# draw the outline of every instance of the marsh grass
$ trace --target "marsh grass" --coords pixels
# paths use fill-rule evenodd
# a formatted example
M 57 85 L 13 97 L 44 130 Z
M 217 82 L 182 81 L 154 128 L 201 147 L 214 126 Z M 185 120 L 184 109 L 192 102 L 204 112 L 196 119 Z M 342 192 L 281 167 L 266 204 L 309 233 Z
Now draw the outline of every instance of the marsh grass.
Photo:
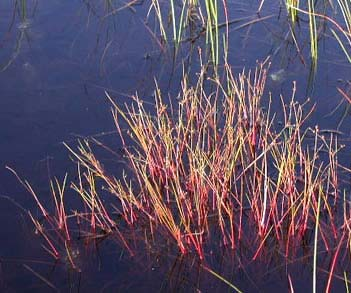
M 349 223 L 351 219 L 349 196 L 341 191 L 340 169 L 351 171 L 339 164 L 337 155 L 341 148 L 333 132 L 328 136 L 317 128 L 310 128 L 305 124 L 314 108 L 307 109 L 307 104 L 300 104 L 295 99 L 296 84 L 287 103 L 281 98 L 281 112 L 272 112 L 270 105 L 271 95 L 264 90 L 269 65 L 267 60 L 253 70 L 243 71 L 235 77 L 229 65 L 225 66 L 221 79 L 217 77 L 209 78 L 205 69 L 201 71 L 195 84 L 190 84 L 188 76 L 184 76 L 178 96 L 165 102 L 160 89 L 156 86 L 154 108 L 146 107 L 144 102 L 135 94 L 129 103 L 120 105 L 107 94 L 113 106 L 112 113 L 128 169 L 121 178 L 117 178 L 101 163 L 88 140 L 81 141 L 76 149 L 67 145 L 77 164 L 77 178 L 70 186 L 79 196 L 84 204 L 83 210 L 68 214 L 64 202 L 64 194 L 67 183 L 66 176 L 61 184 L 56 179 L 51 185 L 51 193 L 54 199 L 55 211 L 50 215 L 27 181 L 20 181 L 33 196 L 45 221 L 45 226 L 30 214 L 31 219 L 45 242 L 45 250 L 56 258 L 60 258 L 59 247 L 64 246 L 73 269 L 76 265 L 68 250 L 72 239 L 68 221 L 79 223 L 81 230 L 93 239 L 115 235 L 130 254 L 134 255 L 133 247 L 127 237 L 131 230 L 140 234 L 147 246 L 152 246 L 163 241 L 175 245 L 181 254 L 195 254 L 202 260 L 206 260 L 212 250 L 220 247 L 234 251 L 239 255 L 245 250 L 248 255 L 247 262 L 256 261 L 278 254 L 288 259 L 295 259 L 303 247 L 310 247 L 314 251 L 311 263 L 315 287 L 317 270 L 317 256 L 320 251 L 326 251 L 332 258 L 328 280 L 329 289 L 337 262 L 344 262 L 340 259 L 341 251 L 350 250 L 351 230 Z M 278 125 L 276 116 L 281 116 L 282 124 Z M 263 98 L 268 108 L 262 109 Z
M 333 26 L 330 29 L 337 42 L 338 42 L 348 61 L 351 62 L 350 52 L 351 44 L 351 5 L 349 0 L 336 0 L 336 3 L 329 1 L 329 5 L 338 13 L 342 15 L 341 19 L 339 19 L 338 15 L 328 15 L 325 13 L 321 13 L 316 11 L 317 1 L 307 0 L 307 9 L 305 10 L 299 7 L 298 3 L 293 3 L 296 1 L 291 1 L 287 0 L 286 5 L 291 17 L 292 22 L 297 19 L 290 11 L 296 11 L 293 13 L 302 13 L 308 15 L 309 19 L 310 45 L 311 57 L 314 64 L 316 64 L 318 59 L 318 18 L 326 21 Z M 328 4 L 324 4 L 324 8 L 325 6 Z
M 351 63 L 351 2 L 347 0 L 337 0 L 338 5 L 343 17 L 344 26 L 343 28 L 337 27 L 339 28 L 336 32 L 333 28 L 331 30 L 334 36 L 338 42 L 349 62 Z M 343 41 L 339 35 L 340 34 L 342 35 Z
M 203 245 L 212 234 L 213 225 L 219 229 L 222 244 L 235 249 L 243 236 L 243 227 L 249 225 L 257 234 L 257 248 L 255 256 L 259 254 L 265 241 L 272 238 L 280 243 L 286 254 L 292 253 L 289 247 L 302 239 L 311 220 L 316 219 L 318 195 L 323 202 L 324 212 L 333 220 L 330 197 L 338 193 L 335 178 L 329 177 L 336 172 L 335 154 L 337 147 L 332 137 L 330 144 L 319 133 L 318 128 L 302 130 L 305 119 L 302 107 L 292 99 L 288 105 L 283 106 L 284 125 L 280 130 L 274 127 L 274 114 L 262 111 L 260 105 L 266 78 L 266 70 L 262 65 L 252 73 L 242 73 L 235 79 L 228 66 L 226 74 L 228 78 L 226 87 L 218 80 L 205 80 L 205 72 L 201 73 L 197 84 L 192 88 L 184 77 L 177 109 L 164 103 L 159 88 L 155 93 L 155 116 L 146 111 L 142 101 L 135 95 L 133 104 L 125 106 L 125 111 L 111 100 L 114 105 L 113 115 L 125 152 L 134 174 L 134 180 L 119 180 L 108 176 L 91 151 L 88 142 L 81 142 L 78 152 L 74 153 L 89 180 L 89 186 L 95 186 L 95 179 L 103 180 L 105 186 L 120 202 L 119 210 L 128 224 L 134 225 L 140 212 L 147 218 L 153 231 L 163 230 L 175 240 L 181 252 L 196 251 L 200 258 L 204 257 Z M 95 189 L 83 189 L 73 186 L 91 209 L 96 221 L 105 226 L 113 223 L 106 213 Z M 324 164 L 319 161 L 320 151 L 328 151 L 330 163 Z M 304 141 L 307 133 L 313 134 L 314 142 L 312 148 Z M 132 149 L 125 144 L 126 135 L 136 141 Z M 206 82 L 215 87 L 214 93 L 206 94 Z M 121 119 L 127 123 L 129 129 L 126 134 L 120 127 Z M 332 220 L 328 225 L 336 235 L 336 228 Z
M 315 13 L 315 1 L 311 0 L 308 0 L 308 9 L 309 21 L 310 41 L 311 57 L 314 64 L 318 63 L 317 62 L 318 56 L 318 34 L 316 18 Z
M 295 8 L 299 8 L 299 0 L 286 0 L 286 2 L 285 2 L 287 10 L 293 24 L 295 24 L 297 22 L 298 18 L 298 10 Z
M 293 0 L 286 0 L 285 3 L 289 16 L 293 25 L 297 22 L 298 18 L 298 12 L 303 13 L 308 16 L 308 20 L 310 40 L 310 54 L 312 62 L 316 67 L 318 57 L 318 34 L 317 15 L 315 11 L 316 1 L 311 0 L 307 0 L 306 4 L 307 6 L 306 11 L 302 8 L 299 1 Z
M 170 3 L 157 0 L 153 0 L 150 5 L 147 17 L 149 20 L 152 14 L 155 16 L 155 22 L 158 27 L 158 31 L 166 44 L 172 41 L 177 52 L 181 42 L 187 39 L 198 38 L 198 35 L 205 34 L 206 38 L 206 45 L 210 53 L 208 58 L 216 67 L 219 63 L 220 50 L 223 49 L 225 54 L 225 46 L 220 45 L 222 37 L 219 29 L 224 25 L 219 23 L 220 18 L 224 18 L 226 27 L 228 24 L 228 16 L 227 5 L 225 1 L 211 0 L 200 1 L 188 0 L 183 1 L 180 6 L 173 0 L 169 2 Z M 223 35 L 224 42 L 227 42 L 228 34 L 228 28 Z
M 71 252 L 74 230 L 72 225 L 93 239 L 101 239 L 114 235 L 133 256 L 133 246 L 126 235 L 131 231 L 139 233 L 147 246 L 158 245 L 160 240 L 177 247 L 181 255 L 192 254 L 204 262 L 210 255 L 210 251 L 219 247 L 234 251 L 240 256 L 243 251 L 248 252 L 247 262 L 269 259 L 270 255 L 279 254 L 287 260 L 298 258 L 301 249 L 310 248 L 313 252 L 310 256 L 314 293 L 317 289 L 317 273 L 321 271 L 318 258 L 320 252 L 326 252 L 331 260 L 328 270 L 327 291 L 330 290 L 337 266 L 345 263 L 345 255 L 351 255 L 351 201 L 341 182 L 340 169 L 350 173 L 349 169 L 339 165 L 338 154 L 341 148 L 335 135 L 322 133 L 318 127 L 309 128 L 307 122 L 314 108 L 295 100 L 296 84 L 293 84 L 292 95 L 288 101 L 281 97 L 281 109 L 272 113 L 270 95 L 265 88 L 269 64 L 268 59 L 253 69 L 234 74 L 229 65 L 225 64 L 222 74 L 209 75 L 205 68 L 200 71 L 196 83 L 190 84 L 190 76 L 184 75 L 178 97 L 167 99 L 156 84 L 154 107 L 146 107 L 144 101 L 135 94 L 129 103 L 121 105 L 107 93 L 112 105 L 112 114 L 128 169 L 121 177 L 115 177 L 101 162 L 88 140 L 81 140 L 76 148 L 66 145 L 77 164 L 77 179 L 69 183 L 66 175 L 61 182 L 55 178 L 50 185 L 54 207 L 51 213 L 27 181 L 23 181 L 11 170 L 34 199 L 39 209 L 40 219 L 29 212 L 29 216 L 44 243 L 43 248 L 56 259 L 66 257 L 72 268 L 79 270 Z M 153 0 L 148 11 L 155 14 L 162 38 L 167 42 L 171 39 L 177 49 L 187 30 L 197 25 L 205 34 L 212 62 L 217 66 L 220 62 L 220 1 L 206 0 L 202 6 L 196 1 L 183 1 L 181 7 L 177 7 L 175 1 L 169 1 L 170 9 L 167 17 L 160 1 Z M 293 22 L 297 22 L 297 12 L 308 13 L 312 61 L 316 63 L 318 56 L 318 38 L 316 17 L 321 17 L 315 10 L 314 1 L 308 0 L 308 12 L 299 8 L 299 1 L 287 1 L 287 7 Z M 84 203 L 82 210 L 73 211 L 66 206 L 65 195 L 68 184 Z M 346 2 L 338 0 L 347 29 L 333 22 L 346 39 L 350 41 L 350 8 Z M 206 266 L 206 270 L 236 290 L 239 290 L 225 278 Z M 350 60 L 350 58 L 337 33 L 332 31 Z M 288 275 L 290 287 L 293 288 L 292 276 Z M 227 44 L 228 34 L 226 30 L 223 43 Z M 347 276 L 343 269 L 345 282 L 347 287 Z M 226 25 L 230 24 L 225 11 Z M 276 122 L 280 115 L 281 125 Z
M 199 1 L 183 1 L 180 6 L 173 0 L 168 3 L 157 0 L 153 0 L 150 5 L 147 18 L 149 19 L 153 13 L 155 17 L 155 23 L 158 28 L 158 32 L 166 45 L 172 40 L 177 53 L 180 45 L 183 41 L 197 39 L 199 35 L 205 33 L 206 37 L 206 45 L 209 50 L 209 59 L 216 67 L 220 64 L 223 64 L 220 56 L 228 54 L 228 49 L 226 45 L 229 41 L 229 27 L 231 23 L 229 19 L 229 9 L 233 9 L 224 1 L 213 0 Z M 351 60 L 349 49 L 351 45 L 350 36 L 351 35 L 350 28 L 351 15 L 350 4 L 349 0 L 337 0 L 337 4 L 342 15 L 343 25 L 324 13 L 316 10 L 326 9 L 327 5 L 334 7 L 335 3 L 331 1 L 317 1 L 309 0 L 303 3 L 298 0 L 286 0 L 284 1 L 290 20 L 294 26 L 298 21 L 298 14 L 301 13 L 308 15 L 308 21 L 310 40 L 310 52 L 311 60 L 316 68 L 318 57 L 319 19 L 323 19 L 332 23 L 336 28 L 331 28 L 332 33 L 338 42 L 349 61 Z M 257 13 L 261 11 L 264 1 L 261 1 Z M 226 28 L 223 34 L 220 29 L 224 24 Z

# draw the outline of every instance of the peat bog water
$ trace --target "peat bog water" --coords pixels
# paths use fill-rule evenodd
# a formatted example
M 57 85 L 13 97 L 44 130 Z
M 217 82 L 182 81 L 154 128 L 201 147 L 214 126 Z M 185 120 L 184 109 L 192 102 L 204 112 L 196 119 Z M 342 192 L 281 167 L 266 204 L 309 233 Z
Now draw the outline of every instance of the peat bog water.
M 158 33 L 154 33 L 156 25 L 152 15 L 147 18 L 150 1 L 136 2 L 128 8 L 124 1 L 82 0 L 47 1 L 39 0 L 2 0 L 0 6 L 0 221 L 0 292 L 47 292 L 51 291 L 90 292 L 144 292 L 149 290 L 165 292 L 226 292 L 231 290 L 226 284 L 203 269 L 196 258 L 185 259 L 163 246 L 146 252 L 142 245 L 134 257 L 130 257 L 123 247 L 112 239 L 107 239 L 93 247 L 78 247 L 72 253 L 82 272 L 72 270 L 67 259 L 56 262 L 43 248 L 26 210 L 39 214 L 36 203 L 6 166 L 13 168 L 22 179 L 27 179 L 45 204 L 51 204 L 49 180 L 56 176 L 62 179 L 66 172 L 74 176 L 76 170 L 62 141 L 74 146 L 79 137 L 97 137 L 116 150 L 120 147 L 105 90 L 122 105 L 136 90 L 142 99 L 151 102 L 156 79 L 162 91 L 174 94 L 178 91 L 184 63 L 191 72 L 199 69 L 197 48 L 205 43 L 203 36 L 193 42 L 182 42 L 177 58 L 173 58 L 173 49 L 161 49 Z M 348 167 L 350 157 L 351 113 L 345 101 L 338 107 L 343 100 L 337 88 L 349 92 L 351 87 L 351 67 L 338 43 L 327 28 L 320 33 L 318 62 L 316 74 L 311 76 L 308 26 L 303 15 L 297 31 L 301 55 L 296 50 L 296 46 L 288 36 L 290 31 L 284 5 L 278 0 L 265 1 L 260 15 L 255 14 L 260 1 L 228 1 L 229 19 L 238 19 L 229 28 L 228 61 L 235 73 L 254 68 L 257 62 L 271 56 L 271 66 L 265 91 L 272 91 L 273 107 L 280 104 L 280 94 L 290 99 L 293 81 L 297 84 L 296 100 L 303 101 L 310 96 L 310 105 L 317 104 L 309 122 L 312 126 L 318 124 L 320 129 L 337 131 L 346 147 L 338 157 Z M 289 282 L 284 272 L 284 265 L 271 259 L 270 263 L 253 263 L 239 270 L 227 265 L 230 255 L 217 255 L 216 269 L 244 292 L 280 292 L 289 290 Z M 296 267 L 294 288 L 298 292 L 311 291 L 312 268 L 301 265 Z M 125 166 L 118 160 L 104 156 L 106 164 L 114 164 L 117 171 Z M 333 290 L 345 290 L 344 280 L 334 280 Z M 265 18 L 250 24 L 253 19 Z M 75 198 L 68 199 L 74 206 Z

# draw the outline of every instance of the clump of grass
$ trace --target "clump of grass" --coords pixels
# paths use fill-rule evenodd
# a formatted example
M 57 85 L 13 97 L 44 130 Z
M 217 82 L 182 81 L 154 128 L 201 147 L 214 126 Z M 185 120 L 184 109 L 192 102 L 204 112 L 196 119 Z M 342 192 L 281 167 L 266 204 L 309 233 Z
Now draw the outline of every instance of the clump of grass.
M 132 177 L 126 175 L 121 179 L 115 178 L 105 170 L 91 150 L 88 141 L 81 142 L 78 151 L 71 150 L 79 162 L 79 178 L 86 176 L 89 188 L 80 183 L 72 185 L 90 209 L 90 222 L 93 227 L 96 223 L 108 229 L 119 225 L 112 219 L 96 186 L 101 183 L 117 202 L 113 207 L 131 229 L 142 223 L 146 234 L 152 235 L 154 239 L 158 237 L 171 238 L 182 253 L 195 252 L 202 259 L 206 257 L 208 246 L 221 245 L 235 250 L 250 243 L 253 259 L 258 259 L 269 242 L 287 257 L 293 257 L 301 245 L 306 242 L 312 230 L 322 238 L 321 243 L 310 243 L 316 250 L 318 245 L 329 251 L 333 242 L 339 239 L 346 226 L 339 225 L 334 210 L 339 202 L 338 168 L 337 153 L 339 149 L 336 139 L 332 135 L 328 140 L 320 133 L 318 127 L 313 129 L 303 126 L 311 111 L 303 111 L 304 106 L 297 103 L 293 97 L 286 106 L 282 99 L 283 125 L 276 128 L 276 114 L 269 109 L 263 112 L 261 105 L 267 73 L 264 63 L 252 72 L 242 72 L 235 78 L 230 68 L 226 66 L 226 80 L 206 79 L 206 71 L 201 71 L 197 83 L 193 86 L 189 85 L 188 78 L 184 77 L 181 91 L 176 104 L 164 102 L 160 89 L 155 90 L 155 106 L 153 114 L 146 109 L 142 100 L 136 95 L 130 105 L 120 106 L 109 97 L 113 105 L 113 115 L 125 154 L 131 169 Z M 324 160 L 320 159 L 324 152 L 328 154 Z M 127 141 L 134 141 L 131 147 Z M 127 131 L 121 127 L 127 125 Z
M 75 265 L 68 248 L 71 240 L 67 219 L 71 217 L 86 223 L 91 235 L 116 235 L 133 256 L 133 250 L 125 236 L 130 231 L 142 233 L 148 245 L 161 239 L 174 244 L 182 254 L 192 253 L 204 260 L 213 248 L 226 247 L 238 252 L 249 249 L 249 261 L 258 259 L 270 253 L 277 253 L 288 259 L 294 259 L 302 247 L 312 247 L 313 286 L 316 291 L 317 259 L 319 252 L 325 251 L 332 256 L 328 280 L 329 289 L 342 250 L 350 248 L 351 230 L 349 224 L 351 220 L 350 205 L 345 194 L 341 194 L 338 155 L 340 148 L 337 138 L 331 133 L 329 138 L 316 127 L 312 129 L 305 124 L 314 107 L 306 112 L 306 105 L 295 101 L 295 83 L 290 101 L 286 104 L 283 99 L 280 114 L 272 112 L 270 104 L 271 98 L 267 92 L 266 111 L 262 106 L 265 95 L 265 83 L 269 66 L 266 60 L 253 71 L 243 71 L 235 77 L 228 64 L 222 77 L 207 78 L 205 68 L 200 72 L 196 84 L 190 85 L 188 76 L 184 76 L 179 94 L 175 100 L 165 102 L 160 89 L 156 87 L 154 108 L 150 110 L 137 95 L 133 96 L 130 104 L 119 105 L 107 94 L 113 106 L 112 113 L 129 170 L 120 178 L 116 178 L 98 159 L 87 140 L 80 142 L 77 151 L 67 145 L 77 162 L 77 181 L 70 184 L 84 202 L 85 209 L 68 216 L 63 202 L 66 180 L 52 184 L 55 212 L 51 216 L 27 182 L 21 182 L 33 196 L 49 226 L 48 230 L 30 215 L 38 230 L 48 244 L 47 251 L 58 259 L 59 255 L 53 232 L 64 243 L 70 262 Z M 278 115 L 282 125 L 277 124 Z M 340 205 L 345 208 L 340 212 Z
M 44 205 L 28 181 L 22 180 L 12 168 L 7 167 L 17 178 L 22 185 L 33 197 L 39 209 L 40 215 L 37 219 L 32 212 L 28 211 L 28 214 L 34 225 L 36 234 L 40 235 L 44 241 L 42 245 L 43 249 L 57 260 L 64 258 L 66 259 L 68 264 L 75 270 L 80 271 L 80 269 L 72 256 L 72 239 L 69 221 L 74 216 L 66 214 L 66 209 L 64 201 L 64 196 L 67 183 L 67 173 L 64 178 L 61 184 L 57 178 L 50 182 L 50 190 L 54 205 L 54 212 L 50 213 L 48 208 Z
M 315 10 L 316 1 L 308 0 L 308 9 L 304 10 L 298 7 L 298 5 L 293 5 L 291 1 L 286 1 L 288 9 L 293 9 L 297 12 L 303 13 L 308 15 L 309 19 L 310 42 L 311 56 L 312 60 L 315 66 L 318 56 L 318 37 L 317 18 L 320 18 L 326 20 L 336 28 L 330 28 L 331 31 L 335 38 L 338 42 L 349 62 L 351 62 L 350 50 L 351 46 L 351 5 L 349 0 L 337 0 L 338 8 L 342 15 L 341 22 L 325 14 L 317 13 Z
M 210 56 L 209 60 L 216 66 L 219 64 L 220 38 L 220 27 L 229 26 L 227 5 L 224 0 L 221 7 L 218 0 L 210 0 L 202 1 L 187 0 L 183 1 L 179 8 L 177 7 L 176 2 L 172 0 L 168 3 L 163 3 L 158 0 L 153 0 L 150 5 L 148 13 L 148 20 L 153 12 L 155 17 L 155 22 L 158 28 L 158 31 L 166 44 L 171 40 L 172 40 L 177 53 L 180 43 L 186 39 L 198 38 L 199 35 L 204 33 L 206 36 L 206 44 L 209 48 Z M 222 10 L 226 21 L 224 24 L 219 24 L 219 18 Z M 228 34 L 228 27 L 224 37 L 224 43 L 227 42 Z M 224 45 L 223 46 L 224 54 L 226 49 Z
M 315 70 L 318 58 L 318 33 L 317 20 L 317 16 L 325 16 L 315 12 L 315 7 L 317 2 L 312 0 L 308 0 L 306 3 L 307 7 L 306 10 L 302 9 L 299 1 L 293 0 L 286 0 L 286 6 L 292 22 L 293 24 L 297 21 L 297 17 L 299 12 L 308 15 L 308 19 L 310 39 L 310 52 L 311 56 L 312 64 Z

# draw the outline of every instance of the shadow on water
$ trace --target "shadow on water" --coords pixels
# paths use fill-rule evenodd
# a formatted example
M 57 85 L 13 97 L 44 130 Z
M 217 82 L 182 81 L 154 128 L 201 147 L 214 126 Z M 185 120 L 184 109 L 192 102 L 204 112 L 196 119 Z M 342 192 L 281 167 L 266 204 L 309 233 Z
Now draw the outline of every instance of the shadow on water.
M 200 68 L 199 51 L 207 58 L 211 53 L 206 45 L 206 33 L 200 16 L 193 14 L 194 18 L 178 47 L 165 42 L 157 26 L 157 20 L 146 1 L 133 1 L 129 2 L 93 0 L 75 1 L 6 0 L 0 3 L 0 138 L 0 215 L 2 240 L 0 246 L 0 290 L 46 292 L 50 289 L 56 291 L 89 292 L 143 292 L 150 290 L 164 292 L 224 292 L 229 288 L 225 281 L 238 287 L 244 292 L 277 292 L 290 288 L 292 279 L 295 291 L 312 290 L 312 265 L 313 253 L 309 244 L 301 248 L 297 257 L 291 260 L 280 254 L 272 247 L 256 261 L 252 261 L 253 250 L 248 247 L 240 251 L 240 256 L 223 247 L 210 249 L 205 262 L 200 261 L 196 255 L 179 255 L 178 248 L 166 241 L 153 244 L 136 229 L 125 236 L 130 243 L 133 258 L 116 231 L 106 236 L 102 230 L 91 236 L 74 212 L 85 208 L 76 195 L 67 194 L 67 214 L 71 215 L 73 242 L 69 243 L 49 229 L 52 240 L 59 249 L 60 258 L 56 260 L 48 252 L 47 245 L 40 236 L 40 229 L 50 224 L 40 216 L 41 212 L 32 198 L 5 166 L 9 166 L 29 181 L 49 211 L 56 210 L 48 182 L 57 176 L 62 179 L 66 171 L 75 180 L 77 171 L 62 143 L 75 141 L 79 138 L 97 139 L 110 148 L 102 156 L 102 162 L 116 174 L 123 175 L 122 169 L 128 169 L 123 159 L 122 147 L 115 137 L 116 133 L 105 92 L 117 97 L 121 106 L 137 91 L 151 108 L 156 79 L 161 91 L 174 96 L 178 93 L 184 71 L 195 79 Z M 275 0 L 265 1 L 260 15 L 256 15 L 257 1 L 237 1 L 228 1 L 230 23 L 227 60 L 238 74 L 244 68 L 254 68 L 257 60 L 263 60 L 270 54 L 272 66 L 266 88 L 273 94 L 272 108 L 280 106 L 279 95 L 291 97 L 293 80 L 297 82 L 296 100 L 303 101 L 308 96 L 317 106 L 311 117 L 311 125 L 318 123 L 321 130 L 334 131 L 346 147 L 339 159 L 349 167 L 350 133 L 350 104 L 345 99 L 351 92 L 350 76 L 351 66 L 346 61 L 341 49 L 328 28 L 329 23 L 323 18 L 319 23 L 319 58 L 317 66 L 310 60 L 307 16 L 301 14 L 299 22 L 293 26 L 287 19 L 285 7 L 277 5 Z M 320 287 L 324 288 L 328 273 L 321 268 L 331 266 L 331 256 L 321 251 L 319 257 L 321 279 Z M 333 290 L 345 290 L 343 272 L 339 269 L 333 282 Z M 178 2 L 175 10 L 181 13 L 182 5 Z M 28 210 L 36 221 L 34 226 L 28 215 Z M 221 37 L 226 34 L 224 25 L 220 31 Z M 221 16 L 220 24 L 226 19 Z M 171 24 L 165 29 L 171 31 Z

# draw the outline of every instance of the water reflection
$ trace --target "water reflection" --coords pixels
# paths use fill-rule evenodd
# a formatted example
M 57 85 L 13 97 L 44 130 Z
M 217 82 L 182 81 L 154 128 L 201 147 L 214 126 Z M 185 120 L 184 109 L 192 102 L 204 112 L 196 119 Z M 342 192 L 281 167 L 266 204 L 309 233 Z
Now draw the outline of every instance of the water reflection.
M 0 66 L 0 71 L 5 71 L 16 59 L 21 52 L 26 42 L 26 45 L 29 46 L 32 38 L 31 34 L 31 30 L 32 20 L 35 16 L 35 13 L 38 2 L 36 0 L 31 10 L 28 9 L 26 0 L 16 0 L 13 7 L 12 18 L 8 26 L 7 31 L 3 40 L 3 46 L 7 45 L 8 39 L 12 38 L 15 39 L 14 44 L 15 42 L 12 52 L 7 61 L 4 61 L 4 64 Z

